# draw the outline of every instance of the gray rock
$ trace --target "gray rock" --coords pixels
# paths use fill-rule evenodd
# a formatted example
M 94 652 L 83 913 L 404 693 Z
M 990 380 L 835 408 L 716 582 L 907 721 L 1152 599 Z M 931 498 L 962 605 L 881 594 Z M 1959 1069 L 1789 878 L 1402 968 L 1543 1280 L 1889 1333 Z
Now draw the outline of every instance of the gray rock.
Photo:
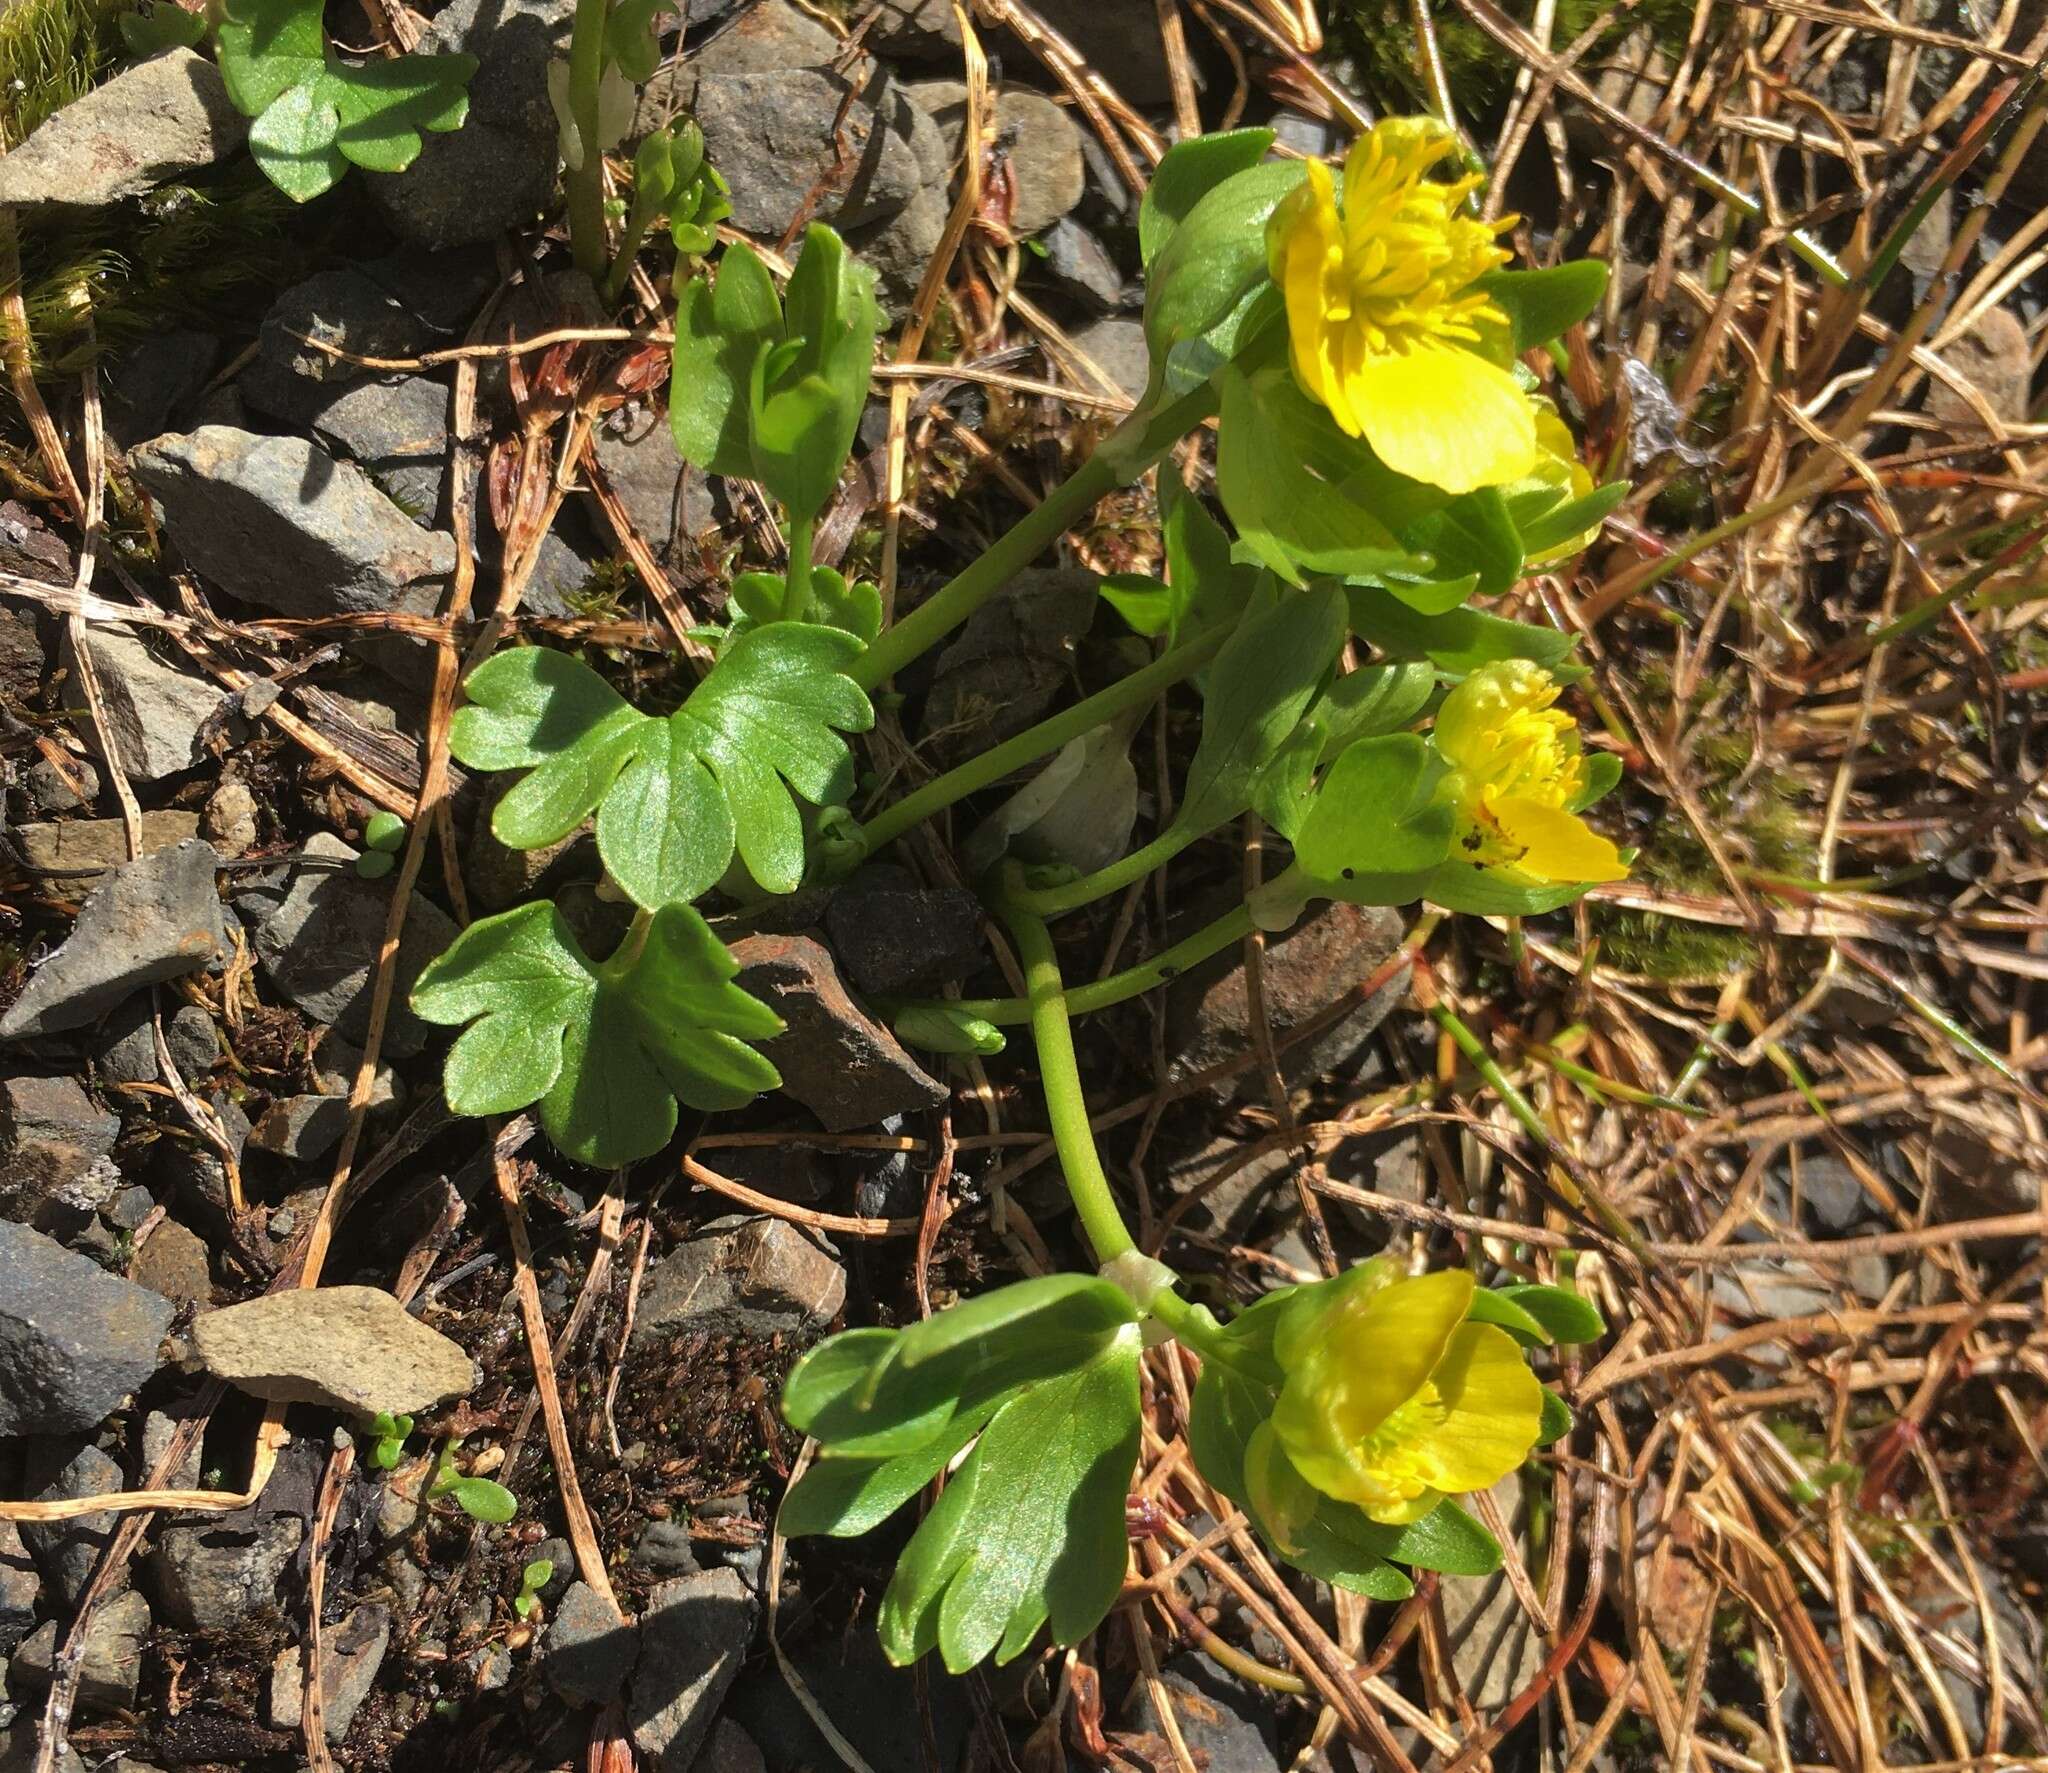
M 173 1062 L 188 1080 L 204 1076 L 219 1060 L 222 1050 L 217 1028 L 210 1013 L 198 1004 L 185 1004 L 165 1020 L 165 1042 Z
M 892 1034 L 863 1013 L 850 999 L 825 947 L 808 937 L 761 936 L 745 937 L 730 948 L 741 969 L 737 983 L 772 1007 L 787 1023 L 786 1032 L 761 1046 L 782 1074 L 784 1091 L 811 1111 L 829 1131 L 846 1131 L 946 1100 L 947 1090 L 918 1067 Z
M 2026 327 L 2011 309 L 1997 306 L 1983 313 L 1966 331 L 1939 351 L 1944 362 L 1977 392 L 1993 415 L 2004 422 L 2022 422 L 2029 418 L 2032 358 Z M 1928 413 L 1954 434 L 1982 434 L 1985 425 L 1974 404 L 1944 382 L 1930 378 L 1923 401 Z
M 147 994 L 136 994 L 110 1012 L 99 1029 L 92 1049 L 101 1087 L 157 1082 L 158 1068 L 152 1028 L 151 1001 Z
M 0 692 L 15 702 L 27 705 L 37 694 L 47 677 L 47 657 L 36 610 L 12 604 L 0 604 Z M 9 530 L 16 527 L 10 514 L 23 510 L 19 505 L 0 506 L 0 564 L 19 571 L 35 567 L 40 563 L 8 544 Z M 43 573 L 54 577 L 46 566 Z
M 1028 569 L 974 614 L 940 655 L 923 716 L 922 735 L 937 757 L 950 765 L 1020 733 L 1040 719 L 1072 679 L 1079 640 L 1092 623 L 1098 606 L 1097 576 L 1077 569 Z
M 228 97 L 224 81 L 213 63 L 188 48 L 171 48 L 121 72 L 55 113 L 0 161 L 0 204 L 32 209 L 43 206 L 99 207 L 141 194 L 169 180 L 218 162 L 239 150 L 250 126 Z
M 310 420 L 313 430 L 325 443 L 375 472 L 407 460 L 429 459 L 437 468 L 448 444 L 449 389 L 423 375 L 351 383 L 325 401 Z
M 979 901 L 964 888 L 925 888 L 900 869 L 865 869 L 833 894 L 824 919 L 836 956 L 856 989 L 874 996 L 924 995 L 945 983 L 960 981 L 987 962 Z
M 874 21 L 865 39 L 879 52 L 894 57 L 919 60 L 956 61 L 963 46 L 951 0 L 875 0 Z
M 67 758 L 63 771 L 50 758 L 39 758 L 27 771 L 26 786 L 31 804 L 41 813 L 73 812 L 88 807 L 99 795 L 101 785 L 98 770 L 85 758 Z
M 24 1039 L 83 1027 L 144 986 L 200 969 L 226 948 L 222 912 L 214 887 L 215 855 L 205 843 L 190 840 L 110 871 L 86 898 L 69 938 L 41 964 L 0 1022 L 0 1040 Z
M 200 396 L 218 364 L 222 342 L 214 334 L 177 330 L 150 335 L 125 354 L 111 369 L 104 392 L 107 433 L 124 449 L 164 432 Z
M 1390 910 L 1333 903 L 1319 906 L 1266 946 L 1261 979 L 1266 1018 L 1277 1043 L 1328 1008 L 1390 959 L 1403 937 L 1401 918 Z M 1192 1076 L 1251 1050 L 1249 1000 L 1241 956 L 1233 949 L 1198 965 L 1174 981 L 1167 998 L 1167 1046 L 1176 1079 Z M 1373 1032 L 1407 992 L 1407 974 L 1402 971 L 1328 1032 L 1280 1052 L 1281 1073 L 1291 1084 L 1357 1064 Z M 1263 1085 L 1248 1071 L 1216 1087 L 1220 1097 L 1261 1096 Z M 1207 922 L 1198 906 L 1189 919 Z
M 1439 1579 L 1444 1617 L 1460 1687 L 1483 1717 L 1491 1714 L 1527 1684 L 1542 1663 L 1545 1647 L 1504 1572 L 1482 1577 L 1444 1575 Z M 1518 1530 L 1523 1517 L 1520 1477 L 1511 1474 L 1491 1492 Z
M 253 945 L 267 976 L 278 990 L 316 1021 L 334 1026 L 357 1045 L 367 1039 L 372 975 L 388 915 L 389 883 L 363 880 L 350 869 L 317 868 L 299 871 L 283 901 L 263 909 L 253 929 Z M 400 1059 L 422 1052 L 431 1032 L 405 1005 L 421 969 L 455 939 L 456 926 L 444 911 L 416 891 L 408 911 L 397 961 L 397 976 L 383 1042 L 384 1051 Z M 358 852 L 332 835 L 318 832 L 304 846 L 309 855 L 353 862 Z
M 648 1271 L 632 1338 L 638 1346 L 677 1331 L 738 1333 L 764 1338 L 780 1333 L 799 1335 L 822 1327 L 837 1315 L 845 1300 L 846 1274 L 837 1260 L 796 1227 L 781 1219 L 728 1217 L 712 1222 Z
M 104 698 L 108 735 L 125 773 L 133 780 L 148 783 L 187 770 L 205 759 L 198 742 L 202 726 L 227 706 L 227 693 L 204 677 L 163 662 L 135 634 L 124 628 L 96 625 L 87 630 L 87 643 Z M 67 708 L 84 710 L 84 690 L 74 681 L 68 681 L 63 695 Z M 68 630 L 60 650 L 67 668 L 76 669 Z M 97 745 L 99 735 L 86 727 Z
M 1138 4 L 1103 4 L 1101 0 L 1039 0 L 1034 9 L 1040 21 L 1059 35 L 1125 99 L 1138 106 L 1163 104 L 1172 98 L 1172 81 L 1156 8 Z M 1204 85 L 1197 70 L 1196 87 Z
M 934 253 L 938 250 L 950 212 L 950 201 L 942 185 L 926 185 L 894 216 L 848 236 L 863 259 L 876 270 L 879 295 L 894 314 L 904 308 L 914 296 Z
M 164 526 L 191 565 L 228 594 L 290 616 L 313 617 L 385 611 L 422 580 L 439 580 L 455 568 L 455 543 L 445 533 L 425 532 L 361 472 L 300 437 L 264 437 L 223 426 L 207 426 L 188 434 L 168 434 L 130 453 L 130 467 L 162 507 Z
M 105 1166 L 120 1131 L 120 1118 L 99 1108 L 73 1078 L 17 1075 L 0 1081 L 0 1215 L 55 1232 L 82 1222 L 58 1197 L 78 1188 L 95 1166 Z
M 1088 324 L 1073 335 L 1074 345 L 1135 402 L 1143 397 L 1150 379 L 1150 355 L 1141 320 L 1111 316 Z
M 39 1733 L 37 1724 L 24 1716 L 9 1728 L 0 1725 L 0 1773 L 35 1773 L 38 1766 Z M 57 1752 L 53 1773 L 86 1773 L 85 1763 L 68 1739 Z M 0 1715 L 12 1716 L 15 1708 L 0 1704 Z
M 689 65 L 700 78 L 722 78 L 797 69 L 817 69 L 832 65 L 846 47 L 842 39 L 812 15 L 788 0 L 761 0 L 689 58 Z M 864 56 L 854 72 L 861 74 L 869 64 Z
M 334 390 L 353 383 L 384 381 L 384 373 L 364 367 L 352 358 L 408 358 L 458 341 L 470 318 L 497 281 L 489 254 L 459 252 L 433 255 L 412 253 L 325 270 L 281 292 L 259 330 L 259 360 L 240 381 L 251 401 L 274 416 L 311 422 Z
M 129 860 L 124 822 L 118 819 L 76 819 L 62 822 L 26 824 L 16 828 L 15 835 L 29 861 L 37 867 L 69 870 L 112 869 Z M 141 844 L 143 855 L 148 856 L 196 836 L 199 821 L 190 812 L 165 808 L 141 814 Z M 74 885 L 73 891 L 85 891 L 84 885 Z
M 1044 273 L 1068 295 L 1099 314 L 1111 314 L 1124 306 L 1128 280 L 1100 239 L 1072 216 L 1060 216 L 1038 237 L 1045 253 L 1041 263 Z
M 1087 179 L 1079 132 L 1067 111 L 1042 94 L 1017 86 L 996 93 L 993 122 L 1002 167 L 1009 186 L 1007 219 L 1012 232 L 1021 237 L 1037 234 L 1079 204 Z M 912 82 L 904 91 L 939 125 L 948 164 L 960 157 L 966 118 L 966 86 L 957 80 Z
M 293 1161 L 310 1161 L 336 1146 L 345 1132 L 349 1114 L 346 1098 L 326 1095 L 302 1095 L 275 1101 L 252 1125 L 249 1142 L 257 1148 Z
M 179 1221 L 167 1217 L 159 1222 L 137 1251 L 131 1273 L 135 1283 L 174 1302 L 205 1307 L 212 1303 L 213 1289 L 209 1250 L 205 1241 Z
M 254 848 L 259 838 L 256 798 L 248 785 L 238 778 L 230 777 L 223 781 L 208 800 L 202 816 L 202 830 L 222 857 L 237 858 Z
M 630 1690 L 627 1718 L 636 1750 L 665 1773 L 687 1773 L 710 1732 L 719 1707 L 744 1658 L 754 1630 L 757 1612 L 755 1597 L 736 1572 L 720 1569 L 683 1577 L 656 1586 L 640 1622 L 641 1649 Z
M 708 157 L 731 183 L 735 227 L 774 239 L 786 231 L 800 214 L 847 229 L 901 210 L 924 184 L 924 169 L 907 133 L 890 126 L 886 104 L 882 114 L 844 78 L 824 70 L 795 68 L 774 72 L 699 78 L 694 115 L 704 133 Z
M 765 1758 L 760 1748 L 742 1726 L 730 1718 L 722 1716 L 716 1722 L 692 1766 L 692 1773 L 766 1773 Z
M 1277 1715 L 1269 1696 L 1198 1654 L 1183 1654 L 1170 1659 L 1161 1670 L 1161 1684 L 1168 1689 L 1176 1722 L 1196 1764 L 1211 1773 L 1276 1773 L 1280 1766 Z M 1149 1687 L 1141 1681 L 1134 1687 L 1131 1727 L 1138 1732 L 1163 1735 L 1163 1727 Z
M 676 1521 L 659 1520 L 648 1522 L 632 1554 L 633 1562 L 643 1568 L 671 1575 L 691 1572 L 699 1568 L 692 1536 L 687 1526 Z
M 487 241 L 534 218 L 554 194 L 558 130 L 546 89 L 546 65 L 568 46 L 574 9 L 568 0 L 457 0 L 437 14 L 418 47 L 429 54 L 462 51 L 478 56 L 478 68 L 469 85 L 469 113 L 460 131 L 423 136 L 422 152 L 406 172 L 367 177 L 370 195 L 396 233 L 417 246 L 443 248 Z
M 7 1656 L 34 1627 L 40 1579 L 17 1525 L 12 1520 L 0 1520 L 0 1656 Z
M 579 1580 L 570 1584 L 557 1606 L 548 1630 L 544 1671 L 551 1687 L 563 1701 L 573 1705 L 602 1705 L 618 1692 L 632 1671 L 639 1652 L 638 1636 L 590 1586 Z
M 599 465 L 630 522 L 659 558 L 668 559 L 676 545 L 710 526 L 717 519 L 706 480 L 700 471 L 684 469 L 667 422 L 661 415 L 623 410 L 597 429 L 595 447 Z
M 173 1316 L 171 1304 L 25 1227 L 0 1220 L 0 1435 L 61 1434 L 92 1428 L 158 1369 L 160 1342 Z
M 388 1650 L 391 1627 L 391 1611 L 380 1604 L 364 1604 L 353 1609 L 336 1624 L 326 1627 L 323 1634 L 321 1695 L 323 1732 L 330 1745 L 339 1745 L 372 1688 Z M 304 1680 L 303 1656 L 297 1644 L 283 1649 L 273 1663 L 268 1720 L 275 1729 L 298 1730 L 303 1726 Z
M 96 1608 L 86 1631 L 77 1692 L 79 1709 L 87 1715 L 133 1708 L 141 1672 L 142 1652 L 152 1627 L 150 1608 L 142 1595 L 131 1590 L 113 1597 Z M 46 1689 L 51 1682 L 58 1645 L 59 1623 L 50 1619 L 23 1643 L 8 1668 L 10 1688 Z
M 145 1478 L 156 1469 L 170 1448 L 173 1437 L 182 1425 L 180 1418 L 163 1411 L 150 1411 L 143 1423 L 141 1473 Z M 202 1440 L 194 1442 L 184 1459 L 170 1469 L 164 1487 L 189 1489 L 201 1487 L 204 1450 Z
M 118 1515 L 111 1510 L 51 1521 L 23 1523 L 21 1536 L 29 1552 L 64 1608 L 73 1607 L 89 1582 L 94 1566 L 118 1525 Z M 120 1466 L 89 1442 L 76 1446 L 66 1438 L 43 1442 L 30 1461 L 25 1481 L 34 1501 L 70 1501 L 116 1493 L 125 1487 Z
M 117 1231 L 132 1233 L 138 1229 L 154 1208 L 154 1198 L 149 1189 L 140 1185 L 131 1185 L 120 1188 L 100 1211 L 107 1224 Z
M 229 1517 L 171 1525 L 160 1530 L 157 1544 L 142 1566 L 142 1574 L 166 1619 L 183 1628 L 201 1630 L 229 1630 L 256 1609 L 277 1607 L 279 1585 L 303 1538 L 304 1522 L 296 1515 L 278 1513 L 246 1525 L 244 1517 Z
M 322 1404 L 363 1417 L 383 1412 L 417 1414 L 466 1394 L 476 1383 L 476 1370 L 460 1346 L 412 1316 L 394 1296 L 380 1288 L 343 1285 L 277 1292 L 209 1313 L 194 1324 L 193 1341 L 197 1355 L 211 1373 L 266 1401 Z

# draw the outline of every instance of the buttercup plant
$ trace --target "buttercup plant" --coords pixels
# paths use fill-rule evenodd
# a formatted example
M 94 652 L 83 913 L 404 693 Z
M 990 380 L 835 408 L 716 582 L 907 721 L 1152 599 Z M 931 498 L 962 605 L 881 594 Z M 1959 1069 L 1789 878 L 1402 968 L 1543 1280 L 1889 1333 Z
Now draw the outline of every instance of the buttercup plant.
M 936 1052 L 989 1054 L 1029 1027 L 1053 1135 L 1096 1274 L 1057 1274 L 995 1289 L 902 1330 L 852 1329 L 811 1349 L 788 1379 L 782 1407 L 817 1453 L 781 1508 L 785 1533 L 861 1535 L 944 1478 L 881 1603 L 882 1644 L 899 1663 L 936 1650 L 951 1669 L 1086 1635 L 1117 1600 L 1127 1563 L 1124 1505 L 1140 1442 L 1140 1366 L 1147 1343 L 1175 1337 L 1201 1360 L 1187 1436 L 1198 1469 L 1283 1559 L 1374 1599 L 1410 1594 L 1413 1570 L 1489 1571 L 1501 1549 L 1451 1498 L 1495 1483 L 1571 1427 L 1570 1411 L 1530 1371 L 1529 1351 L 1600 1336 L 1600 1315 L 1567 1286 L 1483 1286 L 1466 1270 L 1408 1275 L 1385 1259 L 1270 1295 L 1222 1324 L 1128 1230 L 1092 1136 L 1071 1019 L 1131 998 L 1256 929 L 1284 930 L 1315 900 L 1511 915 L 1551 911 L 1628 864 L 1584 816 L 1620 774 L 1612 756 L 1585 753 L 1557 697 L 1575 675 L 1569 637 L 1470 607 L 1585 544 L 1624 489 L 1596 486 L 1524 360 L 1587 315 L 1603 290 L 1599 265 L 1509 271 L 1500 228 L 1468 213 L 1477 176 L 1439 177 L 1453 140 L 1434 122 L 1388 119 L 1332 169 L 1270 159 L 1267 130 L 1188 140 L 1164 157 L 1140 212 L 1151 385 L 1072 477 L 930 598 L 886 624 L 878 591 L 812 563 L 813 534 L 854 445 L 880 323 L 869 277 L 830 229 L 812 226 L 781 292 L 760 254 L 738 243 L 678 290 L 670 416 L 681 456 L 706 471 L 752 479 L 781 507 L 786 566 L 737 577 L 710 668 L 671 712 L 639 710 L 571 655 L 528 646 L 499 654 L 470 675 L 450 748 L 470 768 L 523 772 L 495 807 L 494 834 L 515 848 L 548 845 L 592 819 L 599 857 L 636 916 L 616 952 L 593 960 L 554 905 L 536 902 L 474 923 L 422 976 L 411 1002 L 426 1020 L 464 1028 L 446 1062 L 448 1102 L 471 1115 L 536 1108 L 546 1133 L 575 1160 L 616 1167 L 659 1152 L 688 1109 L 737 1109 L 780 1081 L 756 1045 L 780 1031 L 694 903 L 716 889 L 743 901 L 837 878 L 934 814 L 1070 746 L 1095 747 L 1163 693 L 1193 684 L 1202 728 L 1170 825 L 1106 867 L 1009 852 L 1008 825 L 975 851 L 982 898 L 1015 940 L 1026 996 L 880 1004 L 903 1039 Z M 852 736 L 873 725 L 873 697 L 1119 486 L 1131 484 L 1213 419 L 1216 505 L 1160 474 L 1165 577 L 1111 580 L 1102 594 L 1156 654 L 1118 682 L 857 819 Z M 1291 845 L 1290 864 L 1217 921 L 1112 977 L 1067 988 L 1050 927 L 1251 811 Z M 588 0 L 559 90 L 578 260 L 602 268 L 601 154 L 618 135 L 615 75 L 639 77 L 649 13 Z M 705 255 L 721 193 L 687 127 L 643 151 L 622 250 L 664 205 L 687 255 Z

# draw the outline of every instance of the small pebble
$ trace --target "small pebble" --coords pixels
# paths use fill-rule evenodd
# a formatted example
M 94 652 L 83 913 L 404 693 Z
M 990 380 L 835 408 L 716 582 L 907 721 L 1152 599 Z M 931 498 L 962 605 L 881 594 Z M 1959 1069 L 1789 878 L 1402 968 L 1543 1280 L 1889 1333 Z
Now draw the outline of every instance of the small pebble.
M 255 796 L 244 782 L 231 777 L 223 781 L 207 803 L 202 816 L 202 832 L 223 856 L 239 857 L 254 847 L 258 840 Z

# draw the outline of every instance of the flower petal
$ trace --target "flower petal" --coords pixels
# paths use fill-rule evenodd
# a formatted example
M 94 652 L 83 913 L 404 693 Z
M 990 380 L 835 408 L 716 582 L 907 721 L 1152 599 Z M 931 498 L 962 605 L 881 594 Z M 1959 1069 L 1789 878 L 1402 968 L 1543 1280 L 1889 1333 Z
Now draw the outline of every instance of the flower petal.
M 1629 872 L 1615 845 L 1586 824 L 1577 814 L 1530 799 L 1509 797 L 1488 800 L 1488 808 L 1508 841 L 1523 852 L 1513 865 L 1524 873 L 1557 883 L 1601 882 L 1625 879 Z
M 1380 1481 L 1362 1465 L 1363 1442 L 1426 1384 L 1466 1314 L 1476 1284 L 1468 1271 L 1451 1269 L 1404 1280 L 1343 1299 L 1312 1329 L 1298 1360 L 1291 1364 L 1271 1421 L 1295 1468 L 1317 1489 L 1342 1500 L 1363 1500 L 1384 1495 Z
M 1529 1368 L 1521 1347 L 1504 1331 L 1492 1325 L 1467 1323 L 1453 1334 L 1431 1381 L 1444 1411 L 1442 1420 L 1417 1439 L 1411 1450 L 1412 1470 L 1435 1489 L 1454 1494 L 1486 1489 L 1523 1463 L 1540 1434 L 1542 1387 Z
M 1366 439 L 1388 467 L 1455 495 L 1529 476 L 1537 460 L 1533 405 L 1511 373 L 1462 348 L 1425 341 L 1405 351 L 1376 354 L 1366 359 L 1349 379 L 1346 393 Z

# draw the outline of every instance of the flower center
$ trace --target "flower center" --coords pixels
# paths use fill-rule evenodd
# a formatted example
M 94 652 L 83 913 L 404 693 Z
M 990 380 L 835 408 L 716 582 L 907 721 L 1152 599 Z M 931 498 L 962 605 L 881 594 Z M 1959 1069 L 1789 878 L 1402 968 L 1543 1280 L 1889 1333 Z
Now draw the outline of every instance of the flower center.
M 1430 1487 L 1417 1470 L 1419 1448 L 1429 1435 L 1444 1425 L 1448 1413 L 1433 1383 L 1427 1383 L 1413 1396 L 1403 1403 L 1357 1444 L 1355 1458 L 1360 1474 L 1378 1493 L 1375 1504 L 1384 1507 L 1410 1501 Z
M 1388 123 L 1361 137 L 1346 161 L 1341 248 L 1333 243 L 1325 275 L 1325 298 L 1330 319 L 1356 323 L 1368 352 L 1403 352 L 1424 341 L 1477 345 L 1480 320 L 1504 323 L 1504 316 L 1485 293 L 1469 287 L 1478 277 L 1510 260 L 1494 236 L 1511 223 L 1486 224 L 1459 213 L 1468 195 L 1484 181 L 1476 174 L 1447 183 L 1430 180 L 1428 170 L 1454 148 L 1452 138 L 1440 129 Z

